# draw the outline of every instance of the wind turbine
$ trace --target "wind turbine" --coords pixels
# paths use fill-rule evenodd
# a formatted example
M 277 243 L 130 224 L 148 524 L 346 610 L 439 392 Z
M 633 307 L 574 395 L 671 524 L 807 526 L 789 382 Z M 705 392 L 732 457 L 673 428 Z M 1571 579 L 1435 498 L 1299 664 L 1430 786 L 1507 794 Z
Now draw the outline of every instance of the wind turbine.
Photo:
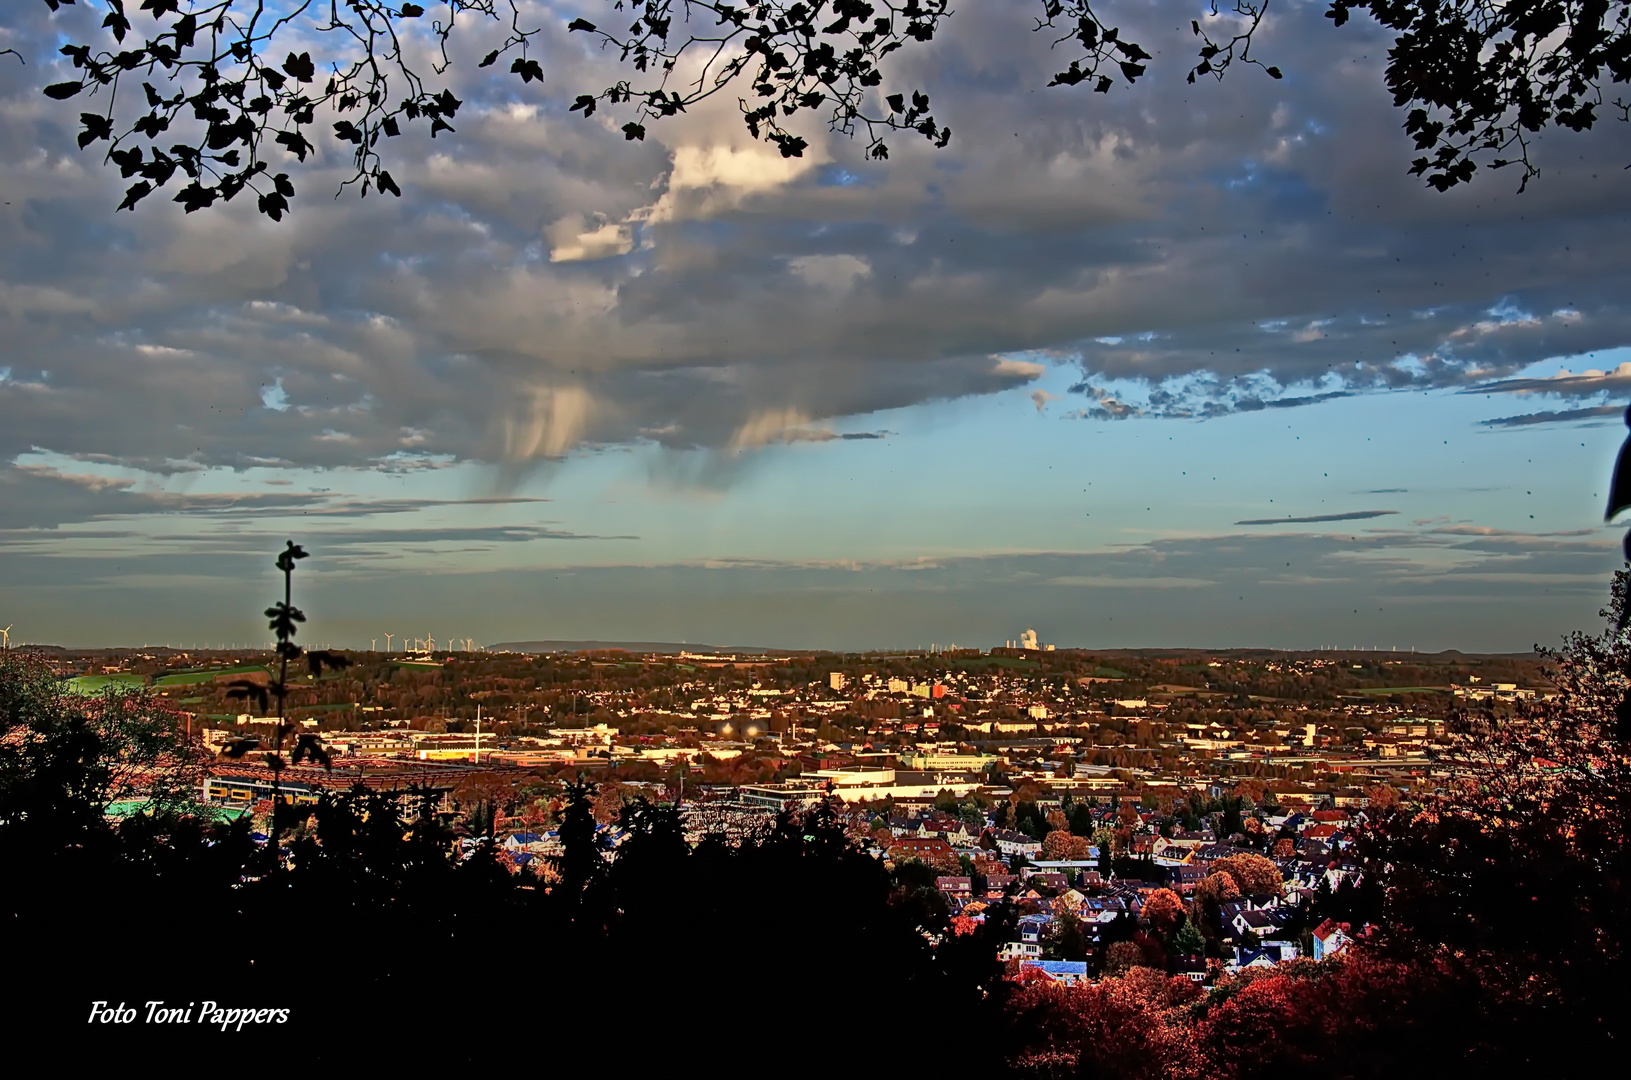
M 425 642 L 426 652 L 433 652 L 435 648 L 434 639 L 427 635 Z
M 377 652 L 377 638 L 371 638 L 370 653 Z
M 0 630 L 0 649 L 9 650 L 9 632 L 14 624 L 9 624 L 8 626 Z
M 396 635 L 387 632 L 385 635 L 387 642 L 387 647 L 386 652 L 388 655 L 391 651 L 391 641 Z

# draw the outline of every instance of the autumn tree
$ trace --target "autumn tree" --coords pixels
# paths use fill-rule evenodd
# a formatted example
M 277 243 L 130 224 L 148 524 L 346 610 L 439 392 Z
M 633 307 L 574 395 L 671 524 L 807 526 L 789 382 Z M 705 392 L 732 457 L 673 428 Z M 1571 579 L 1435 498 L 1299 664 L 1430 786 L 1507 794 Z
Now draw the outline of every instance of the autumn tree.
M 1069 989 L 1040 976 L 1024 976 L 1003 995 L 1001 1038 L 1004 1044 L 1006 1062 L 1015 1075 L 1116 1077 L 1128 1080 L 1162 1080 L 1169 1076 L 1199 1075 L 1194 1041 L 1177 1011 L 1197 994 L 1192 986 L 1179 987 L 1163 973 L 1142 966 L 1116 966 L 1114 956 L 1111 964 L 1127 973 Z M 1110 947 L 1113 954 L 1126 947 L 1137 957 L 1137 947 L 1121 943 Z
M 1401 793 L 1395 788 L 1387 784 L 1376 784 L 1367 789 L 1367 806 L 1374 811 L 1386 812 L 1397 808 L 1401 802 Z
M 1223 873 L 1231 879 L 1241 895 L 1284 895 L 1284 879 L 1278 867 L 1270 860 L 1262 856 L 1249 853 L 1238 853 L 1212 863 L 1213 876 Z
M 1142 913 L 1145 919 L 1162 934 L 1168 934 L 1184 916 L 1184 905 L 1178 895 L 1169 889 L 1161 888 L 1151 893 L 1144 903 Z
M 452 791 L 452 799 L 464 812 L 467 819 L 478 832 L 491 832 L 500 812 L 506 812 L 513 807 L 519 795 L 519 785 L 514 775 L 492 771 L 479 771 L 463 774 Z
M 1616 1044 L 1631 1009 L 1631 997 L 1621 971 L 1631 919 L 1631 703 L 1631 567 L 1615 573 L 1601 634 L 1573 633 L 1558 650 L 1542 650 L 1557 696 L 1510 711 L 1476 706 L 1451 717 L 1452 743 L 1436 763 L 1444 785 L 1420 805 L 1383 812 L 1358 837 L 1367 880 L 1383 905 L 1372 934 L 1376 948 L 1391 958 L 1438 964 L 1449 977 L 1475 987 L 1475 1000 L 1490 1017 L 1479 1038 L 1512 1050 L 1504 1031 L 1517 1024 L 1548 1030 L 1548 1043 L 1585 1056 Z
M 1057 830 L 1049 833 L 1043 841 L 1042 859 L 1046 861 L 1077 861 L 1090 859 L 1092 847 L 1090 841 L 1082 837 L 1073 836 L 1069 831 Z

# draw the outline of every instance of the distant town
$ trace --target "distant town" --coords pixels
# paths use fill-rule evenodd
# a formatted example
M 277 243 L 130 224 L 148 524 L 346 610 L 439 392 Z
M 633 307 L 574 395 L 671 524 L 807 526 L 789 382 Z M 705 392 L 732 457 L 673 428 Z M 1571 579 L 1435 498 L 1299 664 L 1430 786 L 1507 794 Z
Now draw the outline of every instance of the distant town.
M 428 650 L 354 653 L 342 671 L 292 675 L 286 718 L 329 758 L 271 771 L 254 752 L 279 721 L 258 711 L 255 688 L 269 685 L 276 663 L 268 652 L 131 649 L 41 651 L 70 690 L 89 696 L 115 686 L 145 687 L 168 703 L 191 738 L 213 753 L 196 796 L 218 818 L 270 815 L 274 784 L 294 805 L 316 804 L 324 793 L 362 788 L 435 798 L 468 853 L 489 837 L 509 868 L 549 875 L 566 785 L 586 775 L 597 783 L 596 817 L 615 860 L 620 806 L 637 798 L 679 807 L 691 843 L 713 834 L 736 839 L 770 827 L 778 813 L 831 800 L 859 845 L 892 868 L 918 862 L 957 927 L 977 924 L 995 903 L 1016 904 L 1020 914 L 1001 957 L 1035 976 L 1069 983 L 1148 964 L 1205 984 L 1236 970 L 1335 954 L 1360 930 L 1348 917 L 1364 878 L 1349 841 L 1368 815 L 1441 785 L 1449 710 L 1471 704 L 1490 710 L 1554 694 L 1536 657 L 1353 651 L 1171 650 L 1088 651 L 1047 647 L 1029 630 L 1001 647 L 868 654 L 677 652 L 592 647 L 573 651 Z M 1145 957 L 1155 939 L 1137 930 L 1173 917 L 1175 900 L 1193 914 L 1162 957 Z M 111 815 L 140 809 L 115 801 Z

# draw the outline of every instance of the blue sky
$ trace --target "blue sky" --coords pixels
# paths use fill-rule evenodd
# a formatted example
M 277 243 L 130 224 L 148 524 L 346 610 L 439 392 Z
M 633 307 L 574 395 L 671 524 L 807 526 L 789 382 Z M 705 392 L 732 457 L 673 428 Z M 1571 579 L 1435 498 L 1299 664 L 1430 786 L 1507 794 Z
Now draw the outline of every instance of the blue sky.
M 998 5 L 974 5 L 897 74 L 927 84 L 960 135 L 946 151 L 904 146 L 886 165 L 815 129 L 809 160 L 788 162 L 745 137 L 731 109 L 692 114 L 633 146 L 606 125 L 564 114 L 569 90 L 605 76 L 604 62 L 552 31 L 543 88 L 491 81 L 458 51 L 451 77 L 469 103 L 456 144 L 401 141 L 402 200 L 327 198 L 342 162 L 328 149 L 297 179 L 310 198 L 277 227 L 238 207 L 189 216 L 166 204 L 115 215 L 120 180 L 72 145 L 72 120 L 37 92 L 61 74 L 47 44 L 80 12 L 8 14 L 0 38 L 32 59 L 0 70 L 0 381 L 0 616 L 22 640 L 74 644 L 253 642 L 275 582 L 270 560 L 287 536 L 313 551 L 299 578 L 314 640 L 359 647 L 388 632 L 492 642 L 532 638 L 651 639 L 837 648 L 997 644 L 1031 627 L 1056 644 L 1522 649 L 1594 623 L 1620 543 L 1600 515 L 1631 386 L 1624 127 L 1540 142 L 1541 178 L 1521 197 L 1501 174 L 1441 196 L 1404 174 L 1411 151 L 1379 80 L 1385 43 L 1372 28 L 1334 33 L 1314 5 L 1289 4 L 1264 37 L 1288 75 L 1191 88 L 1156 63 L 1149 85 L 1085 101 L 1039 86 L 1050 55 Z M 1146 31 L 1194 5 L 1158 3 Z

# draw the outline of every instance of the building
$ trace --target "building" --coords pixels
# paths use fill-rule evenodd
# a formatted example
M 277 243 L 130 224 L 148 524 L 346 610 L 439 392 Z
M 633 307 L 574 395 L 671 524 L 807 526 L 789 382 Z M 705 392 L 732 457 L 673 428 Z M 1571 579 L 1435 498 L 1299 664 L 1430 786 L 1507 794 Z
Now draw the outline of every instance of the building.
M 916 750 L 908 750 L 901 753 L 897 760 L 905 769 L 927 772 L 982 771 L 1000 759 L 993 755 L 945 753 L 940 752 L 926 753 Z
M 1026 972 L 1036 972 L 1055 982 L 1071 985 L 1086 982 L 1088 978 L 1086 961 L 1037 960 L 1027 959 L 1021 962 L 1022 974 Z
M 996 829 L 990 833 L 999 851 L 1008 856 L 1022 854 L 1028 857 L 1041 853 L 1042 842 L 1027 834 L 1005 829 Z
M 829 675 L 829 683 L 830 689 L 837 691 L 841 691 L 847 686 L 847 678 L 843 672 L 831 672 Z
M 324 794 L 337 795 L 361 786 L 369 791 L 397 794 L 405 813 L 416 813 L 418 803 L 428 794 L 440 809 L 448 809 L 448 797 L 465 772 L 456 768 L 417 768 L 407 764 L 370 759 L 350 765 L 343 759 L 332 768 L 291 764 L 276 774 L 266 766 L 233 762 L 216 762 L 210 766 L 202 783 L 202 801 L 209 805 L 247 808 L 273 797 L 274 786 L 285 801 L 294 805 L 315 805 Z
M 800 807 L 814 805 L 827 795 L 827 785 L 796 781 L 785 781 L 742 786 L 738 790 L 738 799 L 744 804 L 751 807 L 761 807 L 779 811 L 787 806 Z
M 1337 923 L 1328 919 L 1313 931 L 1313 958 L 1318 961 L 1337 954 L 1345 949 L 1349 942 L 1348 932 L 1351 927 L 1346 923 Z

